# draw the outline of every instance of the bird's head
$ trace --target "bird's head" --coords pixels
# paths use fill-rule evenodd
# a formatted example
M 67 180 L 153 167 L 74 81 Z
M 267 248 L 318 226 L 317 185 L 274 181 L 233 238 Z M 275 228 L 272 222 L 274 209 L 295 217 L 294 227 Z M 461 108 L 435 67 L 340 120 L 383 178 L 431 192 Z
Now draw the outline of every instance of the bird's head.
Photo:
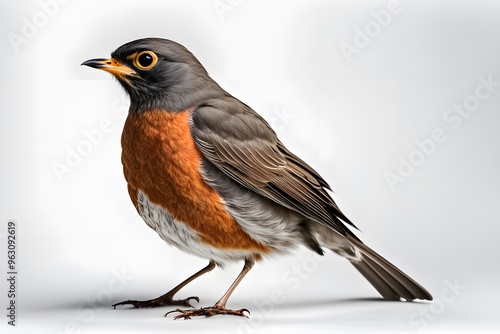
M 173 111 L 179 111 L 196 106 L 197 102 L 216 93 L 220 88 L 208 75 L 205 69 L 192 53 L 180 44 L 170 40 L 158 38 L 147 38 L 133 41 L 123 45 L 113 52 L 110 59 L 100 58 L 88 60 L 81 64 L 109 72 L 120 82 L 131 98 L 131 112 L 140 112 L 151 109 L 159 109 Z

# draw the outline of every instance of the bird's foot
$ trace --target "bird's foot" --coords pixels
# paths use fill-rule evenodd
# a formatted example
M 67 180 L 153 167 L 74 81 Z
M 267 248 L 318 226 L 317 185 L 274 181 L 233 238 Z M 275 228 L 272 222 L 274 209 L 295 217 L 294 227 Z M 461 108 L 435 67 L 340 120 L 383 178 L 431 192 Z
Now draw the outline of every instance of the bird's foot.
M 163 306 L 180 305 L 180 306 L 193 307 L 190 303 L 190 300 L 195 300 L 199 303 L 199 298 L 195 296 L 180 300 L 174 300 L 170 295 L 164 295 L 157 298 L 145 301 L 129 300 L 114 304 L 112 307 L 115 308 L 122 305 L 131 305 L 135 308 L 151 308 Z
M 174 317 L 174 320 L 181 319 L 181 318 L 185 320 L 190 319 L 194 316 L 200 316 L 211 317 L 217 315 L 229 315 L 242 316 L 248 318 L 250 311 L 246 309 L 234 310 L 228 309 L 221 305 L 217 305 L 196 309 L 185 310 L 177 309 L 170 311 L 165 314 L 165 317 L 172 313 L 181 313 Z

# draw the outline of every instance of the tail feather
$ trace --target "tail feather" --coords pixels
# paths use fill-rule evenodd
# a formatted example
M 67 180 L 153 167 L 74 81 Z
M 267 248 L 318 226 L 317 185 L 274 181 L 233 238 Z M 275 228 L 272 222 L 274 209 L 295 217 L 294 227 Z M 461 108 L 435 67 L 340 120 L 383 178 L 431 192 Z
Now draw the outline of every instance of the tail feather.
M 391 300 L 399 300 L 399 296 L 389 284 L 387 284 L 385 280 L 381 279 L 380 275 L 376 272 L 364 261 L 358 262 L 351 262 L 356 269 L 367 279 L 380 294 L 384 299 Z
M 372 261 L 369 257 L 365 257 L 362 261 L 362 263 L 370 267 L 375 275 L 372 276 L 372 281 L 369 280 L 371 284 L 378 283 L 378 284 L 385 283 L 392 291 L 392 295 L 388 298 L 384 296 L 385 299 L 395 300 L 399 300 L 401 297 L 407 300 L 412 300 L 416 298 L 406 287 L 404 283 L 394 277 L 392 273 L 387 271 L 384 267 L 380 266 L 377 262 Z
M 361 261 L 351 260 L 351 262 L 354 266 L 375 288 L 385 299 L 392 300 L 398 300 L 402 298 L 410 301 L 415 299 L 432 300 L 432 296 L 428 291 L 415 281 L 366 245 L 352 237 L 348 236 L 347 239 L 354 247 L 358 249 L 361 254 Z

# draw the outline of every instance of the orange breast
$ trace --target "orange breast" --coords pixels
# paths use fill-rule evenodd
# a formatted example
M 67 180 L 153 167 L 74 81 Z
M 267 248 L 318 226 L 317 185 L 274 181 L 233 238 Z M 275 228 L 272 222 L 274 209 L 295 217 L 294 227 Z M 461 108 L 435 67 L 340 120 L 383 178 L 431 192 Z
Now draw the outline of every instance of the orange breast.
M 130 195 L 134 205 L 138 208 L 138 190 L 142 191 L 148 195 L 150 201 L 161 206 L 166 210 L 176 219 L 184 223 L 191 229 L 197 232 L 203 242 L 220 249 L 254 250 L 258 253 L 267 252 L 268 248 L 249 237 L 226 211 L 221 198 L 212 188 L 207 185 L 200 174 L 201 164 L 201 154 L 195 145 L 190 132 L 189 123 L 190 111 L 172 113 L 164 111 L 154 110 L 137 115 L 129 114 L 122 135 L 122 161 Z

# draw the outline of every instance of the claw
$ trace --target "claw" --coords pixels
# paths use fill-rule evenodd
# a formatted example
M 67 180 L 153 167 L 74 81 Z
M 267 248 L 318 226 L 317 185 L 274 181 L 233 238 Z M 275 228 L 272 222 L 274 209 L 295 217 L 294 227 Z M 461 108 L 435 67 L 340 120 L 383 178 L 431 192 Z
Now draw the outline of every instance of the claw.
M 199 303 L 199 297 L 195 296 L 192 296 L 185 299 L 185 301 L 186 301 L 188 305 L 185 306 L 193 307 L 189 302 L 189 300 L 196 300 L 197 303 Z
M 178 312 L 183 313 L 184 311 L 178 308 L 173 310 L 172 310 L 164 314 L 164 317 L 166 317 L 170 314 L 176 312 Z
M 179 305 L 189 307 L 193 307 L 189 301 L 192 300 L 196 300 L 199 304 L 199 298 L 196 296 L 192 296 L 186 299 L 180 300 L 174 300 L 169 296 L 162 296 L 155 299 L 143 301 L 131 300 L 124 301 L 113 305 L 112 306 L 115 310 L 117 306 L 126 305 L 131 305 L 135 308 L 150 308 L 162 306 Z
M 231 310 L 219 305 L 214 305 L 214 306 L 202 308 L 198 309 L 184 310 L 178 308 L 174 310 L 168 312 L 163 316 L 167 317 L 170 313 L 180 313 L 173 318 L 176 320 L 183 318 L 184 320 L 191 319 L 192 316 L 200 316 L 211 317 L 217 315 L 230 315 L 241 316 L 247 318 L 250 313 L 249 309 Z M 248 315 L 244 313 L 248 313 Z
M 123 301 L 112 305 L 112 306 L 115 310 L 117 306 L 126 305 L 130 304 L 134 306 L 134 308 L 138 308 L 137 307 L 135 304 L 139 302 L 135 300 L 126 300 L 128 301 Z

